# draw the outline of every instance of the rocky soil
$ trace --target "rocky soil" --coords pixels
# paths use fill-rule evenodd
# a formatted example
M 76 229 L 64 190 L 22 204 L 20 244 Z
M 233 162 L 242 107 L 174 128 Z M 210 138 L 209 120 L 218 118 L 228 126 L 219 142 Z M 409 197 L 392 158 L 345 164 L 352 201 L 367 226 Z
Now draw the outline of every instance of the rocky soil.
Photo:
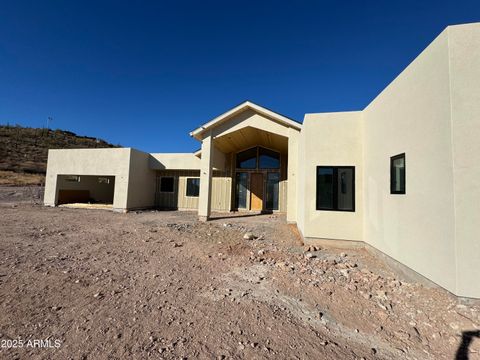
M 99 210 L 44 208 L 28 200 L 16 202 L 4 194 L 0 199 L 0 358 L 5 359 L 191 359 L 195 358 L 240 359 L 429 359 L 480 358 L 480 306 L 478 302 L 459 300 L 440 288 L 428 288 L 401 278 L 379 260 L 363 249 L 304 248 L 296 232 L 281 215 L 240 216 L 233 214 L 217 214 L 217 219 L 207 223 L 197 223 L 195 213 L 150 211 L 122 214 Z M 44 345 L 12 348 L 12 340 L 42 340 Z

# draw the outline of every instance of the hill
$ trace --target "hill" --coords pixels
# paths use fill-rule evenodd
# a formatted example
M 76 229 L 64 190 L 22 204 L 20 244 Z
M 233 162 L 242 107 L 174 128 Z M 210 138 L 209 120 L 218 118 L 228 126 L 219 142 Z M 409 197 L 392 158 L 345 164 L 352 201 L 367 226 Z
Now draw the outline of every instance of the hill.
M 48 149 L 73 148 L 105 148 L 118 147 L 103 140 L 92 137 L 84 136 L 79 136 L 72 132 L 61 130 L 54 130 L 42 128 L 32 128 L 17 126 L 0 125 L 0 184 L 17 184 L 42 183 L 46 170 Z

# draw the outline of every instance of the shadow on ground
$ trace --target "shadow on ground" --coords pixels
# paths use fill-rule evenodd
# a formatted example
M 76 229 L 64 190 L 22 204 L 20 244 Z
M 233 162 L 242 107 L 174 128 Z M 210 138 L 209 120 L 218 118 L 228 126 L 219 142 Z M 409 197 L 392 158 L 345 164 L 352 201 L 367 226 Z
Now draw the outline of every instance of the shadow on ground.
M 469 348 L 471 344 L 475 338 L 480 338 L 480 330 L 476 330 L 474 331 L 466 331 L 462 332 L 462 340 L 457 350 L 456 356 L 455 359 L 458 360 L 468 360 L 469 358 Z

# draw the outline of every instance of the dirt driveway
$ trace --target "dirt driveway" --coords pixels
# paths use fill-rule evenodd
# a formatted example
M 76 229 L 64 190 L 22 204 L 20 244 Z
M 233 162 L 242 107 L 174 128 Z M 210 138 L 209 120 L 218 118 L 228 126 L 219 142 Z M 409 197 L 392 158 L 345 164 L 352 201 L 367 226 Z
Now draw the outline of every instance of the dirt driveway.
M 471 359 L 480 359 L 480 340 L 476 332 L 480 327 L 480 305 L 459 300 L 440 289 L 428 288 L 400 279 L 388 268 L 364 250 L 339 250 L 331 248 L 305 253 L 295 232 L 280 215 L 234 217 L 230 215 L 207 223 L 199 223 L 192 212 L 145 212 L 122 214 L 99 210 L 46 208 L 26 202 L 2 201 L 0 205 L 0 321 L 1 359 L 144 359 L 148 358 L 185 359 L 244 359 L 454 359 L 457 351 Z M 247 231 L 260 238 L 252 240 L 242 238 Z M 15 339 L 18 348 L 12 348 Z

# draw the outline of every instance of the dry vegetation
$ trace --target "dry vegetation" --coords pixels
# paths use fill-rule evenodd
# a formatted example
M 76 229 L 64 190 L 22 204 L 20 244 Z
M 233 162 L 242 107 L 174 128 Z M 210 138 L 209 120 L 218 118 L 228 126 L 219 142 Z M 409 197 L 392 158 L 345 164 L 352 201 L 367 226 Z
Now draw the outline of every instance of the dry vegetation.
M 108 143 L 103 140 L 84 136 L 80 136 L 68 131 L 44 129 L 40 128 L 29 128 L 18 126 L 2 126 L 0 128 L 0 184 L 19 185 L 37 184 L 41 183 L 46 171 L 48 149 L 73 148 L 99 148 L 114 147 L 114 145 Z
M 26 173 L 10 171 L 4 171 L 0 170 L 0 185 L 26 186 L 31 185 L 44 185 L 45 179 L 45 174 L 38 174 Z

